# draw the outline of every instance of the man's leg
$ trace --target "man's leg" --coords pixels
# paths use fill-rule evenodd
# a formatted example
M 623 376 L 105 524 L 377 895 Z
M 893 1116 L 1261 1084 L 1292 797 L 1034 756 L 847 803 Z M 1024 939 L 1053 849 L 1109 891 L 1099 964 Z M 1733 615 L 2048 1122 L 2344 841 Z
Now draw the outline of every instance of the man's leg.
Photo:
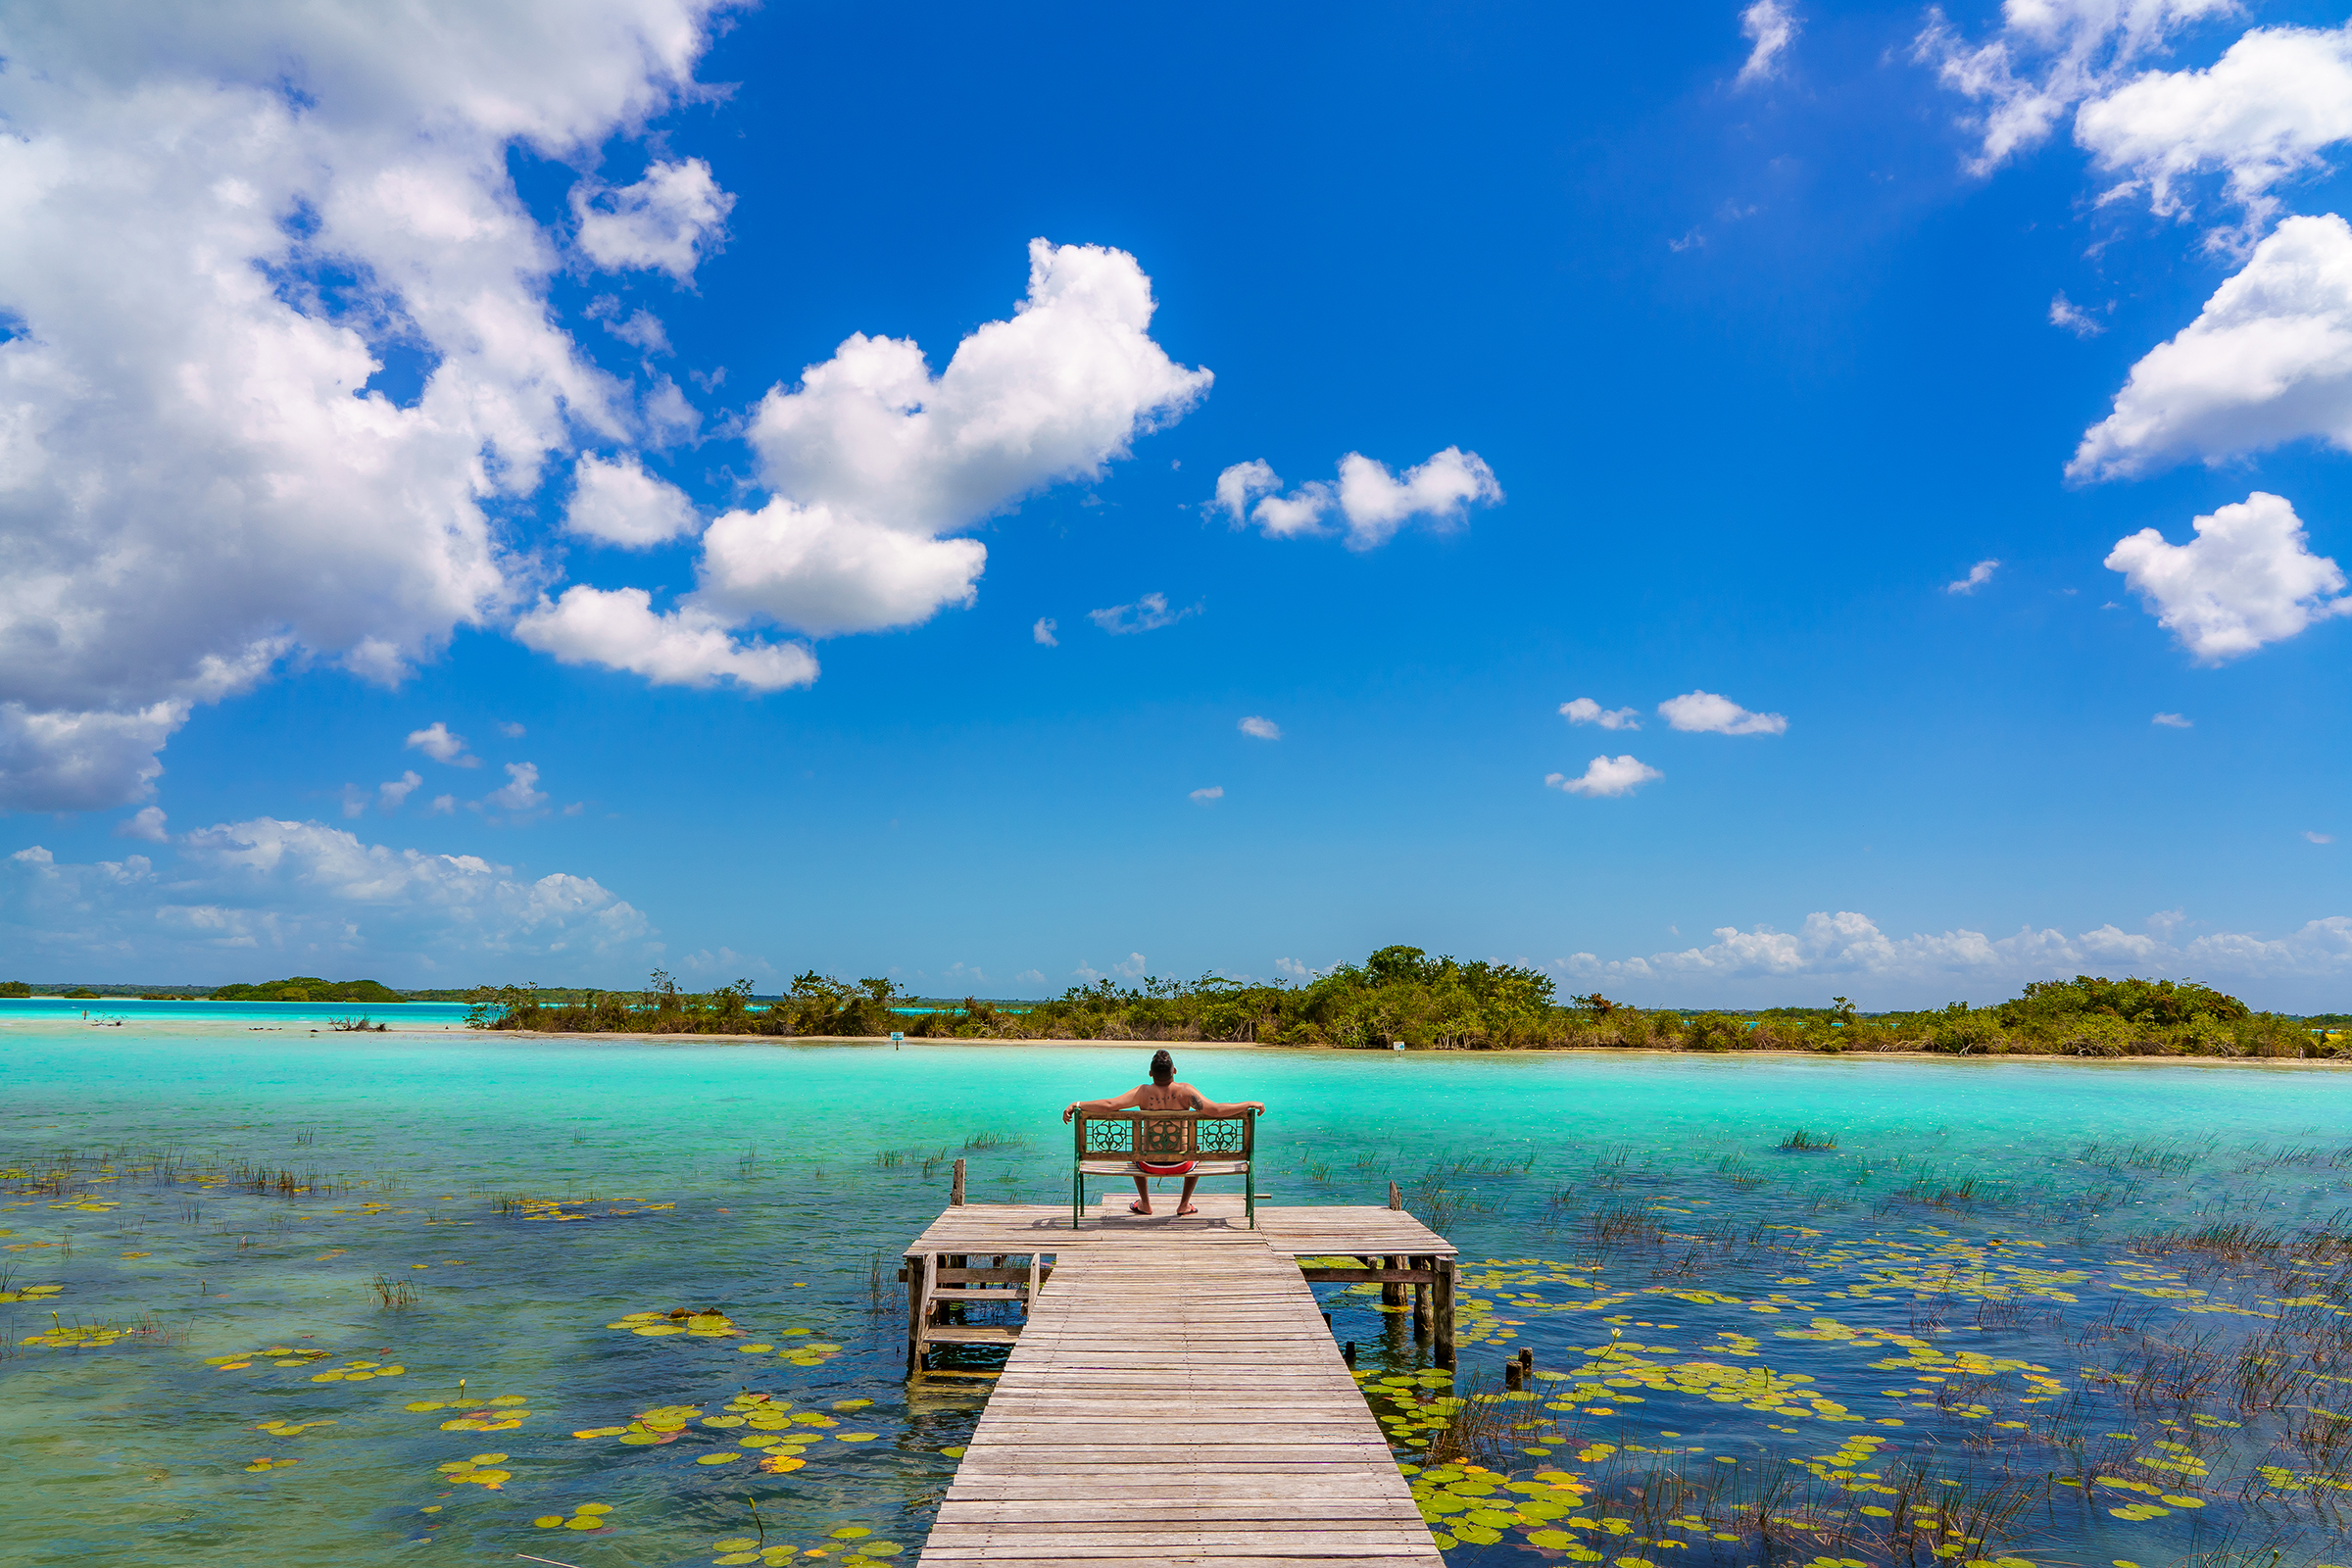
M 1179 1216 L 1195 1211 L 1192 1200 L 1199 1176 L 1189 1176 L 1185 1179 L 1177 1212 Z
M 1139 1195 L 1139 1203 L 1130 1211 L 1148 1214 L 1152 1212 L 1150 1188 L 1146 1177 L 1140 1174 L 1133 1176 Z

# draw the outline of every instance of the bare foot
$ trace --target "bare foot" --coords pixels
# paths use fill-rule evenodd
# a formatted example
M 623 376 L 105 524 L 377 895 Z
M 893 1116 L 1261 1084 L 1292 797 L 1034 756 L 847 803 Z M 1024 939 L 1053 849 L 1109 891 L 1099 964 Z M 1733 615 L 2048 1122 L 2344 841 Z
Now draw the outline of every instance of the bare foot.
M 1129 1207 L 1131 1214 L 1144 1215 L 1150 1215 L 1152 1211 L 1149 1206 L 1139 1200 L 1130 1203 Z

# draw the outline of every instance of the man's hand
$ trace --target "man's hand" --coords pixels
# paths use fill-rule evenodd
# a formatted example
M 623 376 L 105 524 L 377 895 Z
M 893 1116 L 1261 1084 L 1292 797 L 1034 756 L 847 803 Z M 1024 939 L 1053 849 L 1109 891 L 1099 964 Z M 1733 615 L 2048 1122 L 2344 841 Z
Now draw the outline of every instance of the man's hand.
M 1061 1118 L 1065 1124 L 1069 1123 L 1073 1118 L 1076 1112 L 1084 1102 L 1073 1102 L 1064 1110 Z
M 1266 1113 L 1266 1106 L 1261 1102 L 1252 1102 L 1245 1103 L 1243 1108 L 1262 1116 Z

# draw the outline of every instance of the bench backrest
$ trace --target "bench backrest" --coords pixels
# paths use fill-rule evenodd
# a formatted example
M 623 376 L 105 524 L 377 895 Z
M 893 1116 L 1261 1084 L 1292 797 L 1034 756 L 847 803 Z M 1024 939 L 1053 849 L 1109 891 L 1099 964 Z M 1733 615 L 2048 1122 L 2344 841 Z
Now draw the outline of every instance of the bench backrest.
M 1255 1111 L 1220 1117 L 1194 1111 L 1127 1110 L 1098 1114 L 1078 1113 L 1074 1119 L 1076 1159 L 1145 1158 L 1155 1162 L 1174 1162 L 1197 1157 L 1253 1160 Z

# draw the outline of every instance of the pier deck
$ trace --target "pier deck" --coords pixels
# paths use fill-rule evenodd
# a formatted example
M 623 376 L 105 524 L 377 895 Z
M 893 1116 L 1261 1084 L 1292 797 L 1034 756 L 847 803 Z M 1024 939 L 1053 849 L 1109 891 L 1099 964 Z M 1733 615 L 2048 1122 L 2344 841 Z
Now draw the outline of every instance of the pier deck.
M 1129 1217 L 1123 1197 L 1097 1209 L 1073 1232 L 1066 1208 L 973 1204 L 948 1209 L 907 1251 L 910 1302 L 945 1290 L 1025 1298 L 1026 1323 L 1000 1332 L 1012 1347 L 918 1561 L 923 1568 L 1136 1560 L 1231 1568 L 1441 1567 L 1442 1560 L 1385 1440 L 1324 1321 L 1298 1257 L 1370 1259 L 1362 1268 L 1315 1267 L 1314 1277 L 1376 1279 L 1449 1309 L 1453 1248 L 1396 1208 L 1257 1208 L 1258 1228 L 1245 1228 L 1239 1198 L 1200 1198 L 1200 1216 Z

